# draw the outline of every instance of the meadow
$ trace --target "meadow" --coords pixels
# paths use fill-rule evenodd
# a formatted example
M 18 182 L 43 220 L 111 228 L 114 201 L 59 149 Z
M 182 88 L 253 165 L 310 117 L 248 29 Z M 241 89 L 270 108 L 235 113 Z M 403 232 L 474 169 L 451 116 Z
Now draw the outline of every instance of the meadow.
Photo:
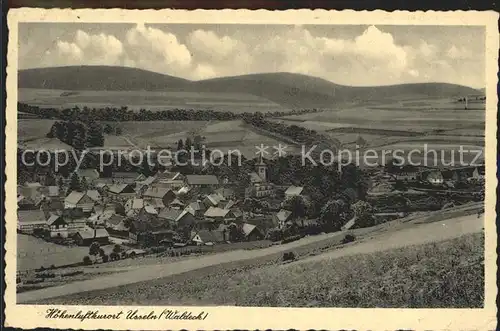
M 43 107 L 65 108 L 74 106 L 94 108 L 115 107 L 119 108 L 125 106 L 133 110 L 138 110 L 142 108 L 153 110 L 165 110 L 178 108 L 185 109 L 210 109 L 222 111 L 244 112 L 285 110 L 283 106 L 260 97 L 244 93 L 194 92 L 164 91 L 160 92 L 144 91 L 73 91 L 20 88 L 18 94 L 18 101 L 32 105 Z
M 271 259 L 243 260 L 226 267 L 200 269 L 193 273 L 176 275 L 165 280 L 157 280 L 142 284 L 136 284 L 94 293 L 85 293 L 49 300 L 58 303 L 102 304 L 108 302 L 120 305 L 137 303 L 187 305 L 226 305 L 272 307 L 298 307 L 427 308 L 483 308 L 484 292 L 484 233 L 475 233 L 444 241 L 405 247 L 385 251 L 351 255 L 335 258 L 327 258 L 317 254 L 312 261 L 305 260 L 287 264 Z

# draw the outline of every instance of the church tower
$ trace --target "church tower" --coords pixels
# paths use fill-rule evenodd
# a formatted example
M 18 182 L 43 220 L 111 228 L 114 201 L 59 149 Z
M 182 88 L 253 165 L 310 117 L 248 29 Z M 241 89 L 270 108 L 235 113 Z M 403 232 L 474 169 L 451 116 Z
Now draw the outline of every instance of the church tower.
M 267 165 L 265 164 L 262 156 L 261 155 L 256 163 L 256 171 L 259 176 L 263 181 L 263 182 L 267 182 Z

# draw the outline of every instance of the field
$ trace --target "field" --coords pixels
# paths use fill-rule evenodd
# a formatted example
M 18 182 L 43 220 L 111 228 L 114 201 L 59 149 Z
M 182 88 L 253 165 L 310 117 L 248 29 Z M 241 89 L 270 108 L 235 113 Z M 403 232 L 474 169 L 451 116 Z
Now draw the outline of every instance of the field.
M 42 89 L 20 88 L 18 95 L 19 102 L 47 108 L 70 108 L 75 106 L 92 108 L 115 107 L 119 108 L 125 106 L 133 110 L 138 110 L 142 108 L 153 110 L 163 110 L 179 108 L 188 109 L 210 109 L 222 111 L 244 112 L 285 110 L 282 106 L 269 100 L 252 95 L 243 93 L 179 92 L 125 91 L 71 91 Z
M 45 138 L 47 133 L 49 132 L 52 126 L 55 121 L 48 119 L 18 119 L 17 123 L 18 127 L 18 141 L 34 140 L 40 138 Z
M 379 252 L 349 255 L 331 259 L 314 256 L 315 260 L 300 260 L 296 263 L 282 264 L 275 260 L 263 259 L 233 263 L 229 267 L 203 268 L 190 273 L 179 274 L 171 277 L 97 292 L 82 293 L 40 302 L 67 304 L 124 304 L 220 305 L 300 307 L 346 307 L 449 308 L 482 307 L 484 296 L 484 234 L 476 233 L 441 242 L 405 247 Z
M 20 271 L 42 267 L 49 267 L 52 265 L 58 266 L 71 264 L 81 262 L 84 256 L 88 254 L 88 247 L 70 247 L 53 244 L 32 236 L 19 234 L 17 236 L 17 270 Z

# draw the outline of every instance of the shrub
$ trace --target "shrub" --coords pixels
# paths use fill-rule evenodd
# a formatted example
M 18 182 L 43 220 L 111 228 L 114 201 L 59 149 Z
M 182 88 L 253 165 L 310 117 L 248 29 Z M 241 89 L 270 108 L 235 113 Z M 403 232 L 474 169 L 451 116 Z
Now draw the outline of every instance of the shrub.
M 121 254 L 121 258 L 124 259 L 128 258 L 128 256 L 126 252 L 122 252 Z
M 85 265 L 91 265 L 92 263 L 92 262 L 89 256 L 87 254 L 83 259 L 84 266 Z
M 105 253 L 102 257 L 102 259 L 103 263 L 107 263 L 109 259 L 109 256 L 106 254 Z
M 283 239 L 283 233 L 280 229 L 276 228 L 272 228 L 274 229 L 271 229 L 267 232 L 266 237 L 267 240 L 275 241 L 279 241 Z
M 103 249 L 101 247 L 99 250 L 99 254 L 102 258 L 103 257 L 106 255 Z
M 342 240 L 342 244 L 343 244 L 349 243 L 355 241 L 356 237 L 354 235 L 350 234 L 346 234 Z
M 292 236 L 285 238 L 281 241 L 282 244 L 289 243 L 300 239 L 303 237 L 300 235 L 295 235 L 293 236 Z
M 285 261 L 292 261 L 296 259 L 296 257 L 294 253 L 292 252 L 285 252 L 283 255 L 282 260 Z
M 56 268 L 54 264 L 52 264 L 49 269 L 56 269 Z

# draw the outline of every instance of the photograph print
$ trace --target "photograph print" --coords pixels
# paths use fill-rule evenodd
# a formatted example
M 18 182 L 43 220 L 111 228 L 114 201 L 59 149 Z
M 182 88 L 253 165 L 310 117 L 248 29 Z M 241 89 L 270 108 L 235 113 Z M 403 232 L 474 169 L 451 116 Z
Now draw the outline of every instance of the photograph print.
M 486 210 L 485 121 L 488 112 L 486 96 L 486 27 L 477 25 L 373 25 L 357 21 L 362 24 L 231 24 L 193 23 L 19 22 L 17 37 L 17 163 L 16 304 L 36 305 L 155 306 L 225 306 L 335 308 L 483 308 L 485 300 L 485 223 L 495 210 Z

